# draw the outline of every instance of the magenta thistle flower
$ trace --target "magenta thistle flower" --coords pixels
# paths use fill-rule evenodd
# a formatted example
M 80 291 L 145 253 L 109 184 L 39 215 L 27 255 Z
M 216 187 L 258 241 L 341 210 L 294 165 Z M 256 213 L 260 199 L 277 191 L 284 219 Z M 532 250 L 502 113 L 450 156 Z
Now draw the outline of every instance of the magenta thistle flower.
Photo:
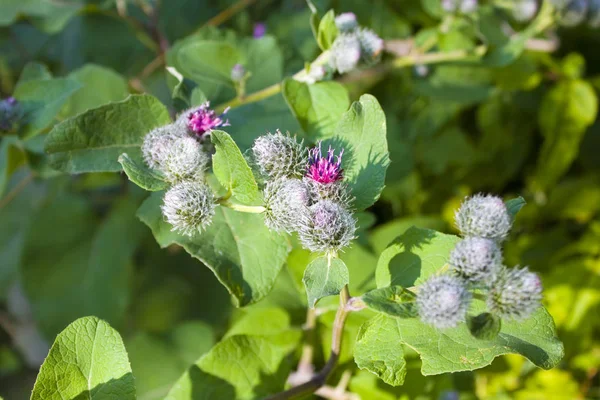
M 256 23 L 254 24 L 253 33 L 253 37 L 256 39 L 262 38 L 266 33 L 266 25 L 263 23 Z
M 326 156 L 323 156 L 321 150 L 321 141 L 317 146 L 309 150 L 309 159 L 306 177 L 314 181 L 323 184 L 327 184 L 339 181 L 343 179 L 343 170 L 341 167 L 343 148 L 337 157 L 330 145 Z
M 206 132 L 209 132 L 218 127 L 223 126 L 230 126 L 229 121 L 222 118 L 229 111 L 229 106 L 221 115 L 217 115 L 215 111 L 209 108 L 211 104 L 207 101 L 194 111 L 189 113 L 187 117 L 187 128 L 201 138 Z

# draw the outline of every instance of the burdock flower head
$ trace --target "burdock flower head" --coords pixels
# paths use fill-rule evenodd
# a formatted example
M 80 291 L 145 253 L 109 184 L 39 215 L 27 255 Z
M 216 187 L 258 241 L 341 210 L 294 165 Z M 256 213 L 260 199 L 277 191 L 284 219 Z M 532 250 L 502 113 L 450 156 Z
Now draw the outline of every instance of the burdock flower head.
M 179 117 L 178 122 L 184 124 L 191 133 L 195 134 L 198 138 L 202 138 L 206 133 L 210 133 L 214 129 L 223 126 L 230 126 L 229 121 L 223 118 L 228 111 L 229 107 L 225 109 L 223 113 L 219 115 L 212 109 L 210 107 L 210 102 L 207 101 L 197 108 L 186 111 Z
M 8 97 L 0 102 L 0 131 L 10 131 L 20 116 L 21 110 L 19 102 L 13 97 Z
M 321 147 L 323 143 L 319 142 L 317 146 L 309 150 L 309 159 L 307 173 L 306 177 L 318 183 L 325 184 L 334 183 L 343 179 L 343 169 L 341 168 L 342 158 L 344 150 L 340 151 L 339 155 L 335 156 L 335 150 L 329 147 L 326 156 L 323 156 Z
M 317 146 L 309 150 L 309 159 L 306 174 L 304 180 L 311 194 L 311 196 L 315 201 L 322 200 L 332 200 L 348 206 L 352 199 L 348 192 L 347 187 L 343 182 L 343 170 L 341 166 L 344 150 L 342 149 L 336 157 L 335 152 L 330 146 L 325 156 L 322 152 L 322 144 L 320 141 Z

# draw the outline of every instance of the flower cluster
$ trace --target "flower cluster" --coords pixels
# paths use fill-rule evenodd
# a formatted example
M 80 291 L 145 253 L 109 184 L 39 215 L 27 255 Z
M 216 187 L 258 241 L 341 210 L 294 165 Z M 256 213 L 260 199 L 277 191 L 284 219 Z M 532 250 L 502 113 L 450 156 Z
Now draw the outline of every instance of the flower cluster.
M 329 62 L 330 68 L 341 74 L 348 72 L 358 67 L 361 62 L 367 65 L 371 65 L 379 60 L 384 48 L 384 42 L 379 36 L 369 29 L 361 28 L 358 23 L 355 14 L 351 13 L 344 13 L 337 16 L 335 21 L 339 34 L 332 44 Z
M 16 99 L 12 97 L 8 97 L 0 102 L 0 132 L 6 132 L 10 131 L 14 128 L 15 124 L 21 116 L 21 108 L 20 104 Z
M 321 143 L 307 151 L 302 142 L 298 142 L 295 138 L 277 131 L 257 138 L 252 148 L 253 159 L 260 171 L 266 178 L 264 194 L 265 206 L 265 223 L 272 230 L 291 233 L 296 231 L 304 247 L 314 252 L 334 253 L 349 245 L 355 235 L 356 223 L 351 211 L 351 197 L 347 185 L 343 183 L 342 151 L 336 156 L 332 147 L 323 155 Z
M 175 123 L 154 129 L 145 136 L 142 146 L 142 153 L 145 163 L 152 169 L 159 173 L 171 186 L 167 191 L 163 199 L 162 212 L 167 222 L 172 225 L 173 231 L 190 236 L 205 229 L 211 223 L 216 207 L 215 198 L 212 190 L 205 181 L 205 174 L 209 167 L 211 158 L 210 154 L 202 142 L 206 139 L 205 134 L 214 128 L 228 124 L 209 107 L 209 103 L 205 103 L 199 107 L 184 112 Z
M 542 293 L 541 283 L 537 275 L 525 269 L 514 268 L 510 269 L 503 265 L 501 243 L 506 239 L 512 224 L 512 219 L 505 204 L 499 197 L 488 195 L 475 195 L 465 200 L 455 215 L 455 221 L 464 238 L 455 247 L 449 256 L 450 274 L 432 277 L 420 287 L 417 296 L 417 306 L 421 319 L 425 322 L 441 329 L 455 326 L 466 318 L 466 313 L 472 296 L 470 292 L 474 290 L 482 291 L 487 294 L 487 307 L 492 314 L 500 318 L 521 319 L 529 317 L 540 305 Z
M 590 27 L 595 28 L 600 27 L 600 0 L 552 0 L 552 5 L 560 12 L 560 22 L 562 26 L 573 27 L 586 21 Z

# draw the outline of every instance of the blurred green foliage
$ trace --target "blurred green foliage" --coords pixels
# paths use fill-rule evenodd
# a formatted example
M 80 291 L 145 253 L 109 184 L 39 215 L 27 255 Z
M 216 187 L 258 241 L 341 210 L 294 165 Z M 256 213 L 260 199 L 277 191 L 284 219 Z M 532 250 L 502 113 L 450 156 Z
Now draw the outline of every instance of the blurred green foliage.
M 231 15 L 218 28 L 205 23 L 235 2 L 231 0 L 163 0 L 158 13 L 149 15 L 157 0 L 1 0 L 0 5 L 0 95 L 16 97 L 24 106 L 24 122 L 19 130 L 0 137 L 0 395 L 7 399 L 28 399 L 39 367 L 56 335 L 77 318 L 92 314 L 109 322 L 123 336 L 140 400 L 162 399 L 170 392 L 208 389 L 173 386 L 196 360 L 206 370 L 229 368 L 212 361 L 219 351 L 234 351 L 244 339 L 266 359 L 259 370 L 274 381 L 249 376 L 249 386 L 260 381 L 259 394 L 281 385 L 293 365 L 285 355 L 297 346 L 307 306 L 301 276 L 312 255 L 295 245 L 271 292 L 260 302 L 238 310 L 213 273 L 169 238 L 158 246 L 149 228 L 136 218 L 136 211 L 147 196 L 121 173 L 93 173 L 70 176 L 54 169 L 59 165 L 87 164 L 74 172 L 120 170 L 116 156 L 109 168 L 95 165 L 91 156 L 61 150 L 62 140 L 55 140 L 52 157 L 44 153 L 44 136 L 56 125 L 89 109 L 125 99 L 129 93 L 147 92 L 167 106 L 156 105 L 128 130 L 100 132 L 99 149 L 109 137 L 126 136 L 135 145 L 142 134 L 182 107 L 171 95 L 177 83 L 180 91 L 191 80 L 216 105 L 236 96 L 228 74 L 234 64 L 242 61 L 252 75 L 245 90 L 252 94 L 300 70 L 320 53 L 310 26 L 311 11 L 303 0 L 259 0 Z M 244 152 L 257 136 L 279 128 L 304 135 L 316 131 L 331 137 L 337 127 L 326 116 L 342 113 L 365 92 L 375 96 L 385 113 L 391 162 L 381 198 L 362 216 L 358 242 L 341 256 L 349 271 L 351 292 L 357 295 L 374 288 L 377 259 L 389 243 L 412 226 L 456 233 L 452 216 L 464 196 L 485 190 L 510 198 L 522 195 L 528 203 L 519 214 L 504 253 L 509 265 L 527 265 L 541 275 L 545 289 L 544 303 L 555 322 L 567 353 L 557 368 L 545 372 L 518 355 L 501 356 L 483 370 L 422 377 L 419 358 L 413 349 L 403 344 L 408 372 L 403 386 L 393 388 L 353 364 L 352 350 L 359 328 L 372 312 L 349 316 L 340 362 L 330 382 L 337 381 L 346 367 L 354 371 L 348 389 L 366 399 L 450 399 L 455 392 L 463 399 L 600 399 L 600 140 L 597 93 L 600 88 L 600 32 L 583 25 L 572 29 L 552 28 L 533 43 L 525 26 L 511 20 L 510 15 L 486 5 L 476 17 L 458 16 L 442 18 L 437 0 L 321 0 L 310 2 L 317 11 L 355 12 L 360 23 L 373 29 L 391 44 L 412 43 L 419 49 L 441 51 L 474 50 L 481 40 L 490 46 L 485 58 L 394 69 L 366 69 L 332 82 L 311 86 L 287 80 L 283 91 L 298 85 L 305 106 L 289 109 L 281 94 L 233 109 L 227 131 Z M 329 351 L 336 299 L 324 299 L 317 329 L 316 359 L 320 362 Z M 225 400 L 233 395 L 207 375 L 197 378 Z M 252 40 L 253 24 L 266 23 L 267 37 Z M 181 83 L 162 67 L 163 59 L 186 77 Z M 263 342 L 277 343 L 274 354 L 260 353 Z M 507 39 L 506 31 L 507 27 L 526 33 Z M 165 55 L 160 48 L 168 43 L 171 47 Z M 336 102 L 319 104 L 326 97 Z

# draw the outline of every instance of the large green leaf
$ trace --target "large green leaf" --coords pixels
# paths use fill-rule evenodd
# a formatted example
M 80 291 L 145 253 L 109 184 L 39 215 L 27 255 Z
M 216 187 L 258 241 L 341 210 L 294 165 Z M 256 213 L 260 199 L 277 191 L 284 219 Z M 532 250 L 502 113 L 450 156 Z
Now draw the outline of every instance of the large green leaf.
M 105 400 L 136 400 L 136 394 L 134 380 L 129 363 L 126 351 L 120 336 L 109 324 L 95 317 L 85 317 L 75 321 L 59 334 L 41 368 L 31 396 L 31 400 L 71 400 L 82 399 Z
M 395 386 L 403 385 L 406 373 L 406 363 L 402 343 L 398 338 L 394 326 L 390 324 L 380 324 L 381 318 L 375 317 L 364 323 L 361 327 L 357 336 L 354 354 L 355 361 L 359 368 L 368 370 L 376 375 L 388 384 Z
M 438 330 L 422 322 L 417 318 L 397 318 L 381 314 L 363 326 L 361 332 L 363 337 L 368 337 L 370 341 L 390 343 L 394 342 L 405 344 L 420 354 L 422 361 L 421 371 L 425 375 L 429 375 L 478 369 L 490 364 L 494 358 L 502 354 L 517 353 L 526 357 L 536 365 L 545 369 L 554 368 L 564 355 L 564 347 L 556 336 L 556 330 L 552 318 L 544 308 L 540 308 L 526 321 L 503 321 L 499 334 L 493 340 L 480 340 L 471 335 L 465 322 L 457 327 L 444 330 Z M 379 354 L 377 348 L 370 347 L 370 351 L 371 363 L 377 364 L 390 361 L 385 354 Z M 483 301 L 475 300 L 471 310 L 478 313 L 486 309 Z M 393 372 L 401 375 L 403 366 L 395 359 Z M 368 357 L 368 353 L 364 354 L 360 357 Z
M 36 321 L 46 337 L 52 337 L 72 320 L 87 315 L 95 315 L 116 324 L 120 323 L 128 305 L 132 262 L 131 258 L 144 232 L 143 226 L 135 218 L 136 202 L 130 199 L 117 202 L 113 210 L 94 233 L 95 221 L 88 204 L 81 198 L 63 194 L 48 201 L 35 215 L 35 229 L 31 229 L 27 237 L 21 264 L 21 276 L 23 287 L 30 301 Z
M 386 137 L 386 122 L 385 115 L 377 100 L 372 95 L 362 95 L 358 102 L 354 102 L 350 108 L 343 116 L 336 129 L 336 135 L 332 140 L 339 143 L 345 150 L 343 163 L 345 182 L 348 182 L 355 198 L 354 205 L 358 210 L 365 209 L 375 203 L 384 187 L 386 171 L 390 162 Z
M 23 153 L 20 147 L 19 139 L 15 136 L 4 136 L 0 144 L 0 198 L 1 198 L 13 172 L 22 164 L 24 160 Z
M 382 288 L 375 289 L 366 293 L 362 296 L 362 299 L 367 306 L 373 310 L 394 316 L 403 317 L 416 316 L 416 310 L 414 306 L 415 297 L 414 293 L 400 286 L 390 286 Z
M 250 204 L 254 202 L 258 199 L 258 187 L 251 170 L 237 145 L 229 135 L 223 131 L 216 130 L 211 132 L 211 140 L 215 147 L 216 151 L 212 158 L 213 162 L 213 170 L 215 175 L 221 184 L 241 203 Z
M 60 123 L 48 134 L 45 144 L 45 151 L 49 153 L 52 166 L 60 171 L 72 173 L 112 171 L 118 171 L 122 168 L 118 161 L 119 156 L 126 152 L 132 159 L 141 159 L 141 152 L 140 147 L 143 141 L 143 137 L 152 129 L 169 123 L 170 119 L 168 111 L 160 101 L 150 95 L 133 95 L 121 102 L 113 103 L 91 110 Z
M 306 268 L 303 279 L 307 294 L 309 307 L 314 308 L 317 301 L 324 297 L 339 294 L 343 287 L 349 283 L 349 273 L 348 269 L 343 261 L 337 258 L 323 256 L 312 261 Z
M 382 253 L 379 259 L 376 271 L 376 282 L 378 288 L 397 285 L 407 288 L 422 283 L 430 276 L 446 265 L 449 254 L 460 238 L 456 236 L 445 234 L 432 230 L 413 227 L 395 239 Z
M 539 124 L 544 140 L 538 160 L 535 174 L 532 182 L 535 188 L 541 190 L 546 190 L 556 183 L 561 176 L 565 173 L 578 154 L 580 144 L 588 126 L 592 124 L 596 118 L 598 107 L 598 101 L 593 87 L 587 82 L 580 80 L 570 80 L 560 82 L 545 95 L 539 113 Z
M 335 135 L 337 131 L 337 125 L 344 112 L 347 110 L 350 104 L 348 92 L 341 84 L 332 81 L 309 84 L 291 79 L 287 79 L 283 82 L 282 93 L 288 105 L 303 129 L 310 139 L 314 141 Z
M 171 231 L 171 226 L 164 221 L 160 208 L 163 193 L 157 192 L 151 195 L 138 210 L 138 217 L 150 227 L 158 243 L 164 248 L 175 243 L 183 246 L 188 253 L 208 266 L 233 297 L 238 306 L 244 306 L 258 301 L 269 293 L 287 257 L 290 247 L 285 236 L 269 231 L 264 225 L 263 217 L 257 214 L 241 213 L 222 207 L 218 207 L 212 223 L 206 231 L 191 238 L 179 235 Z
M 176 383 L 167 396 L 165 400 L 207 400 L 218 399 L 247 400 L 264 398 L 268 395 L 282 391 L 292 364 L 284 358 L 295 349 L 302 334 L 289 328 L 289 317 L 279 309 L 253 310 L 241 320 L 225 338 L 197 361 Z
M 107 103 L 120 101 L 125 99 L 128 94 L 128 84 L 124 77 L 108 68 L 93 64 L 88 64 L 68 75 L 69 77 L 81 83 L 83 88 L 70 97 L 62 110 L 61 115 L 68 116 L 73 116 L 81 113 L 85 111 L 99 107 Z
M 81 84 L 76 80 L 68 78 L 51 79 L 43 78 L 44 79 L 29 80 L 18 84 L 15 90 L 14 97 L 21 103 L 23 110 L 23 119 L 24 125 L 21 130 L 20 134 L 25 137 L 30 137 L 40 133 L 44 129 L 48 127 L 52 122 L 70 96 L 81 88 Z

